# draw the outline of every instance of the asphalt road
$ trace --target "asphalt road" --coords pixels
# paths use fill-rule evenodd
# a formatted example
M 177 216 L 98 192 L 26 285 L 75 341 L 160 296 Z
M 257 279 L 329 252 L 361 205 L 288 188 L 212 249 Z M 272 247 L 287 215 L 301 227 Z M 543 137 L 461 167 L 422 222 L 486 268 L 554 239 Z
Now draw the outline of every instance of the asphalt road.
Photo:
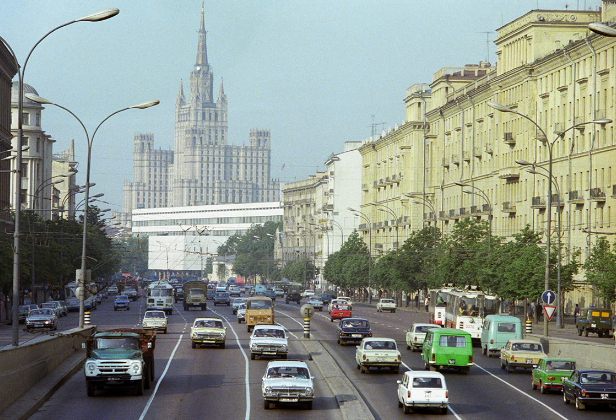
M 297 417 L 309 419 L 340 419 L 341 415 L 334 396 L 337 390 L 330 390 L 313 361 L 308 361 L 315 383 L 317 397 L 311 411 L 298 407 L 280 407 L 265 411 L 260 396 L 260 381 L 268 360 L 249 360 L 248 335 L 244 324 L 237 324 L 230 307 L 210 305 L 205 313 L 195 310 L 184 312 L 178 304 L 170 319 L 169 333 L 157 335 L 156 353 L 156 382 L 142 397 L 135 396 L 132 390 L 121 388 L 98 392 L 95 397 L 86 397 L 84 373 L 78 372 L 31 418 L 38 420 L 95 418 L 100 419 L 169 419 L 192 418 L 241 419 L 287 419 Z M 543 395 L 531 389 L 530 372 L 517 370 L 514 374 L 501 370 L 498 358 L 483 356 L 477 347 L 474 352 L 474 365 L 468 375 L 445 371 L 450 399 L 450 410 L 446 416 L 432 410 L 423 410 L 413 413 L 412 418 L 503 419 L 614 419 L 614 410 L 608 407 L 593 408 L 578 412 L 572 404 L 564 405 L 561 393 Z M 372 369 L 369 374 L 361 374 L 354 363 L 355 345 L 340 346 L 336 342 L 335 323 L 330 322 L 326 311 L 317 312 L 311 322 L 312 340 L 318 340 L 336 361 L 364 399 L 377 419 L 407 418 L 397 406 L 396 391 L 398 375 Z M 426 322 L 427 313 L 400 310 L 395 313 L 377 313 L 372 305 L 356 304 L 352 315 L 370 320 L 374 335 L 396 338 L 403 357 L 402 373 L 405 369 L 424 369 L 420 354 L 406 350 L 404 339 L 406 329 L 414 322 Z M 191 348 L 188 333 L 193 320 L 203 314 L 210 316 L 214 314 L 227 321 L 227 348 Z M 278 299 L 276 309 L 276 321 L 288 329 L 291 335 L 289 357 L 305 360 L 309 358 L 300 342 L 303 338 L 303 321 L 297 304 L 286 304 Z M 132 305 L 130 311 L 114 313 L 109 298 L 92 314 L 92 323 L 103 329 L 107 326 L 139 324 L 143 313 L 142 300 Z M 64 319 L 72 326 L 71 319 L 75 313 Z

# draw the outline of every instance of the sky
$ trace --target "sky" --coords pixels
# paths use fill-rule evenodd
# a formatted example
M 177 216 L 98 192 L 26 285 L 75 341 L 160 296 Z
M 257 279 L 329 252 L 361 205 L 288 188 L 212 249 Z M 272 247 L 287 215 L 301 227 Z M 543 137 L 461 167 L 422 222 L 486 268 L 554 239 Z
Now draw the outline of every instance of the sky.
M 344 141 L 360 141 L 404 122 L 406 89 L 417 83 L 431 83 L 433 73 L 445 67 L 461 67 L 483 61 L 496 62 L 494 41 L 497 29 L 532 10 L 596 9 L 602 1 L 598 0 L 245 0 L 205 0 L 204 5 L 209 65 L 213 68 L 215 96 L 222 78 L 228 102 L 229 144 L 248 144 L 250 129 L 270 129 L 272 149 L 271 177 L 283 183 L 301 180 L 321 170 L 330 154 L 343 152 Z M 195 61 L 202 0 L 0 0 L 0 35 L 9 43 L 21 65 L 36 42 L 55 27 L 109 7 L 119 8 L 120 14 L 101 23 L 79 22 L 55 31 L 35 48 L 26 66 L 24 80 L 43 97 L 71 110 L 83 121 L 90 136 L 101 121 L 114 111 L 152 99 L 160 99 L 160 105 L 144 110 L 130 110 L 115 115 L 101 126 L 92 142 L 91 182 L 97 183 L 90 194 L 105 193 L 103 200 L 114 210 L 122 211 L 122 184 L 132 180 L 133 134 L 153 132 L 156 148 L 173 149 L 174 110 L 181 80 L 186 88 Z M 54 153 L 66 150 L 74 138 L 79 172 L 76 183 L 85 184 L 87 143 L 84 131 L 75 118 L 62 109 L 48 105 L 42 113 L 42 129 L 55 140 Z

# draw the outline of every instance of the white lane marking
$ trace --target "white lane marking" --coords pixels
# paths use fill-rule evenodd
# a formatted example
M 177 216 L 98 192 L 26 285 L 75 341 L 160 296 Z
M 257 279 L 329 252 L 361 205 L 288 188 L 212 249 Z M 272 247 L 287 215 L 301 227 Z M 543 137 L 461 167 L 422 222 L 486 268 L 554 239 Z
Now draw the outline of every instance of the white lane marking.
M 138 420 L 143 420 L 152 402 L 156 395 L 158 389 L 161 383 L 167 372 L 177 350 L 183 337 L 183 333 L 179 338 L 177 343 L 168 361 L 164 371 L 157 382 L 156 386 L 143 411 Z
M 555 414 L 559 417 L 563 419 L 568 420 L 568 419 L 547 405 L 539 400 L 518 388 L 488 371 L 475 363 L 474 367 L 475 366 L 482 370 L 496 379 L 502 382 L 508 386 L 512 388 L 523 395 L 536 402 L 543 406 Z
M 231 329 L 234 335 L 239 348 L 242 353 L 245 360 L 245 385 L 246 403 L 246 407 L 245 420 L 250 420 L 250 398 L 249 375 L 249 361 L 247 356 L 241 344 L 240 343 L 239 338 L 235 330 L 232 325 L 227 319 L 224 315 L 220 314 L 213 310 L 210 310 L 215 314 L 219 316 L 225 320 Z

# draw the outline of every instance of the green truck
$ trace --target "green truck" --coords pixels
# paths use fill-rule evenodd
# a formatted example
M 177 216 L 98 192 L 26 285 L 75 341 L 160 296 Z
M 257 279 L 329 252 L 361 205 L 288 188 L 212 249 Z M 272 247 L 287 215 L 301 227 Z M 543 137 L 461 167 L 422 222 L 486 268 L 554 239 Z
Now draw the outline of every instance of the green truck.
M 285 302 L 288 304 L 291 300 L 299 304 L 301 300 L 302 296 L 303 288 L 299 285 L 292 284 L 288 286 L 286 296 Z
M 149 389 L 154 378 L 154 353 L 156 332 L 140 328 L 130 328 L 126 327 L 97 332 L 86 340 L 86 360 L 84 368 L 88 396 L 94 396 L 97 389 L 103 389 L 109 386 L 129 386 L 134 388 L 137 395 L 143 395 L 145 389 Z
M 189 310 L 193 307 L 197 307 L 203 310 L 207 310 L 207 283 L 203 281 L 195 280 L 184 283 L 183 288 L 184 299 L 183 306 L 185 311 Z

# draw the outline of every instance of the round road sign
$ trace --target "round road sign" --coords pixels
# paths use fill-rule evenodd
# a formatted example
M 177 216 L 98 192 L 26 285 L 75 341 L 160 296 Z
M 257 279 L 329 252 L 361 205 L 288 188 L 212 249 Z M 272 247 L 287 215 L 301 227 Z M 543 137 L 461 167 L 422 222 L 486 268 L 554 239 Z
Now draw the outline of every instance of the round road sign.
M 312 305 L 308 304 L 304 304 L 300 309 L 300 312 L 304 318 L 310 318 L 312 317 L 314 313 L 314 309 Z

